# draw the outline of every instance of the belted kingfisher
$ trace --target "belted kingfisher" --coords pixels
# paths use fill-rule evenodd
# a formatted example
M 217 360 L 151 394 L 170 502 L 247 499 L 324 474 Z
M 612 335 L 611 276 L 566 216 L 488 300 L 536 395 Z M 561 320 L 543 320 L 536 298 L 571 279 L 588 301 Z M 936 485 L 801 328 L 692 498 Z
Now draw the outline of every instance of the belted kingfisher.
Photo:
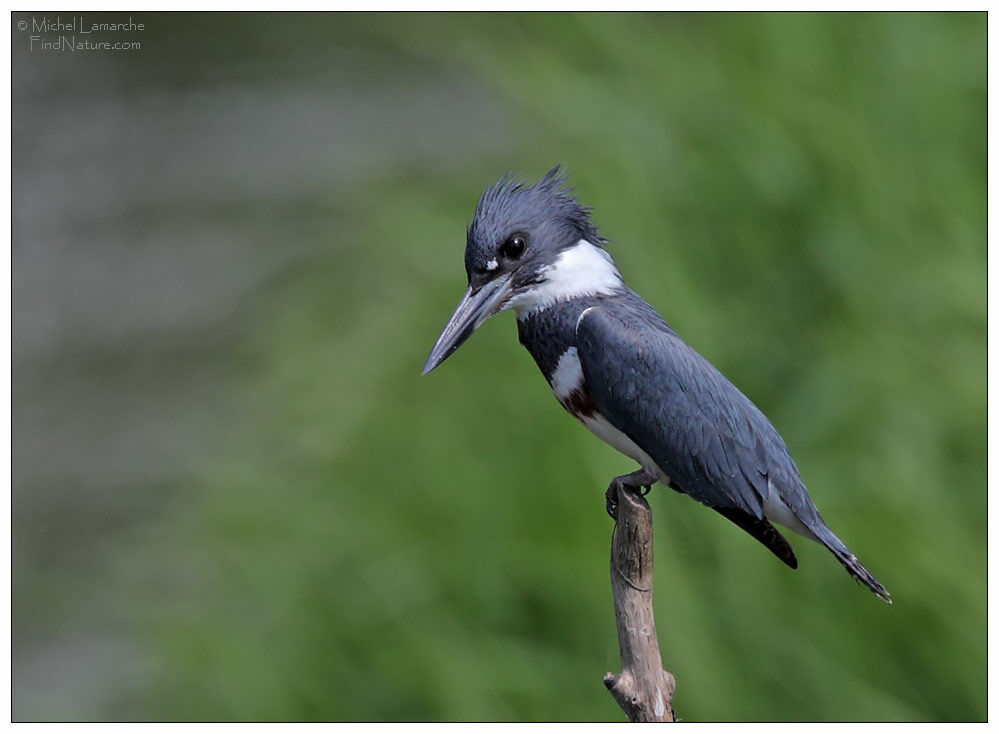
M 488 317 L 510 308 L 516 312 L 520 341 L 532 355 L 561 405 L 599 438 L 638 463 L 641 468 L 611 482 L 635 489 L 648 489 L 657 481 L 710 507 L 752 535 L 792 569 L 798 567 L 793 549 L 773 522 L 824 545 L 856 580 L 890 604 L 890 594 L 826 525 L 810 497 L 782 438 L 761 411 L 700 354 L 685 343 L 651 306 L 625 285 L 589 214 L 566 185 L 567 177 L 557 165 L 532 186 L 506 175 L 482 194 L 467 232 L 465 259 L 468 288 L 426 359 L 424 375 L 448 358 Z

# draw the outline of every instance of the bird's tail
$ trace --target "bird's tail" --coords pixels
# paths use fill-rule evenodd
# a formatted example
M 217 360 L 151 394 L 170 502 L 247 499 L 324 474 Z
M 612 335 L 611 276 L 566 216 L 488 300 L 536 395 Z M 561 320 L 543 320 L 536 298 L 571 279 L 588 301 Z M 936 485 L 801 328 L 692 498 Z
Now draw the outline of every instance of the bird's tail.
M 869 588 L 873 593 L 888 604 L 892 603 L 890 595 L 886 588 L 872 575 L 846 547 L 841 544 L 839 548 L 826 544 L 840 562 L 855 580 Z
M 861 564 L 857 558 L 835 534 L 830 530 L 816 510 L 813 516 L 802 520 L 812 538 L 827 548 L 837 559 L 857 582 L 862 584 L 872 591 L 875 595 L 888 604 L 892 603 L 890 595 L 886 588 Z

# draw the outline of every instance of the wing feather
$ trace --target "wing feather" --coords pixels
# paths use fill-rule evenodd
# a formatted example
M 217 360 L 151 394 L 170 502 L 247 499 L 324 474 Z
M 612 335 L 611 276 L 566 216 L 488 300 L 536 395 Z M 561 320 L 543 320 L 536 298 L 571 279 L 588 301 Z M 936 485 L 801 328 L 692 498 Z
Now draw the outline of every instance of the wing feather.
M 763 520 L 763 500 L 768 493 L 768 473 L 781 457 L 773 455 L 775 445 L 787 452 L 775 430 L 755 406 L 709 363 L 685 343 L 652 310 L 593 307 L 586 310 L 576 325 L 577 350 L 586 383 L 598 409 L 652 458 L 683 492 L 711 507 L 732 509 Z
M 650 306 L 640 299 L 624 297 L 615 300 L 612 308 L 599 305 L 585 309 L 576 324 L 576 349 L 587 388 L 599 412 L 651 457 L 669 478 L 669 486 L 709 506 L 754 536 L 791 568 L 798 566 L 790 544 L 764 515 L 764 503 L 779 500 L 815 539 L 827 546 L 854 577 L 887 602 L 890 595 L 822 521 L 779 434 L 759 409 L 698 353 L 684 343 Z

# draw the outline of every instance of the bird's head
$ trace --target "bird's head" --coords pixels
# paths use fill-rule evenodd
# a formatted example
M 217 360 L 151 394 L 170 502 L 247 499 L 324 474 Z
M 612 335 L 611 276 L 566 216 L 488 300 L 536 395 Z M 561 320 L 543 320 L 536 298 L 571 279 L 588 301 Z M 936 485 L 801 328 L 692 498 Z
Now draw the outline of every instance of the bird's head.
M 488 317 L 512 307 L 520 313 L 529 311 L 545 299 L 554 300 L 561 294 L 570 293 L 578 283 L 586 285 L 596 277 L 621 284 L 608 254 L 599 246 L 604 242 L 590 219 L 589 210 L 575 199 L 566 184 L 567 177 L 557 165 L 531 186 L 507 174 L 482 194 L 467 232 L 465 259 L 468 288 L 433 347 L 422 370 L 424 375 L 446 360 Z M 584 262 L 577 256 L 566 262 L 565 253 L 578 249 L 581 244 L 589 248 Z

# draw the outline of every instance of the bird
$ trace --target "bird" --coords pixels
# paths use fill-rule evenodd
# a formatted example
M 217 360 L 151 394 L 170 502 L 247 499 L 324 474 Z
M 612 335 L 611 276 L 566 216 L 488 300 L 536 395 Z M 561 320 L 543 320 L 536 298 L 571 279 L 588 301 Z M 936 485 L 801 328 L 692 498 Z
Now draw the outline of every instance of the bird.
M 647 492 L 658 482 L 716 511 L 759 541 L 789 568 L 798 568 L 794 549 L 775 524 L 825 546 L 855 580 L 890 605 L 890 594 L 828 527 L 812 500 L 783 439 L 761 410 L 705 358 L 683 341 L 651 305 L 627 287 L 591 217 L 591 208 L 579 203 L 564 168 L 558 164 L 532 184 L 508 172 L 482 193 L 467 229 L 464 261 L 468 286 L 429 353 L 421 374 L 427 374 L 451 355 L 491 316 L 511 308 L 516 313 L 519 341 L 533 357 L 559 403 L 597 437 L 639 464 L 640 469 L 614 478 L 608 490 L 608 510 L 613 514 L 612 490 L 618 487 Z

